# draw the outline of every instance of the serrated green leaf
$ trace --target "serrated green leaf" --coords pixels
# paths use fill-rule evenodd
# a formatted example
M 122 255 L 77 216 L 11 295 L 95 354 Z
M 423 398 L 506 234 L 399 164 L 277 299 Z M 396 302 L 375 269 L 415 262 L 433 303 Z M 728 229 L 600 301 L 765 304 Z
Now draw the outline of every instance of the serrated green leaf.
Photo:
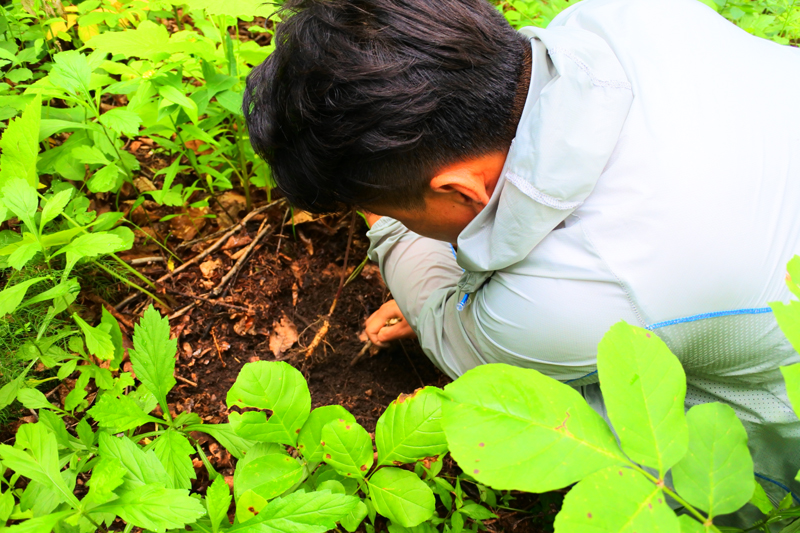
M 50 533 L 59 522 L 66 519 L 76 512 L 71 510 L 49 514 L 26 520 L 18 524 L 10 526 L 3 530 L 7 533 Z
M 322 439 L 322 431 L 325 425 L 335 420 L 341 419 L 352 423 L 356 423 L 356 418 L 343 407 L 339 405 L 330 405 L 314 409 L 303 426 L 299 435 L 297 448 L 307 461 L 316 463 L 322 461 L 323 456 Z
M 160 436 L 155 440 L 153 450 L 165 469 L 167 473 L 173 480 L 173 487 L 183 489 L 191 489 L 191 479 L 197 479 L 192 462 L 191 456 L 194 451 L 194 449 L 185 436 L 177 431 L 170 429 Z
M 207 490 L 206 497 L 206 503 L 208 515 L 211 521 L 213 533 L 217 533 L 220 529 L 220 525 L 223 524 L 227 527 L 229 526 L 228 513 L 232 500 L 230 488 L 221 475 L 216 477 Z
M 688 442 L 688 430 L 684 412 L 684 401 L 686 393 L 686 377 L 682 366 L 663 341 L 654 334 L 642 328 L 635 327 L 620 321 L 606 333 L 598 346 L 597 367 L 608 416 L 616 431 L 624 452 L 634 461 L 657 470 L 661 477 L 686 453 Z
M 76 431 L 79 439 L 87 448 L 94 445 L 96 441 L 94 432 L 92 431 L 91 427 L 84 417 L 76 426 Z
M 227 404 L 229 408 L 233 406 L 258 408 L 272 410 L 272 416 L 263 425 L 263 434 L 261 441 L 274 442 L 295 446 L 300 430 L 309 416 L 311 401 L 307 383 L 300 372 L 284 362 L 276 362 L 258 361 L 244 365 L 236 381 L 227 394 Z
M 77 296 L 80 290 L 80 286 L 77 280 L 73 278 L 70 278 L 26 300 L 25 301 L 23 306 L 28 306 L 37 303 L 70 296 Z
M 122 178 L 123 174 L 121 170 L 115 163 L 111 163 L 96 171 L 88 181 L 87 186 L 90 191 L 94 193 L 98 193 L 114 191 L 122 184 Z
M 81 145 L 72 149 L 70 153 L 72 157 L 85 164 L 93 164 L 106 165 L 111 162 L 100 149 L 94 146 Z
M 423 458 L 437 456 L 447 451 L 447 442 L 441 426 L 441 401 L 438 391 L 431 388 L 424 388 L 411 395 L 404 395 L 392 402 L 377 422 L 375 437 L 380 465 L 411 463 Z
M 15 311 L 22 301 L 29 287 L 47 278 L 45 277 L 32 278 L 3 289 L 0 293 L 0 317 Z
M 784 378 L 786 385 L 786 391 L 795 413 L 800 413 L 800 363 L 796 363 L 796 364 L 780 367 L 780 370 Z
M 86 45 L 96 50 L 113 54 L 122 54 L 128 57 L 133 56 L 148 59 L 165 54 L 170 54 L 176 48 L 171 45 L 166 27 L 145 19 L 136 29 L 128 29 L 124 31 L 115 32 L 109 31 L 100 33 L 87 41 Z
M 241 532 L 266 533 L 323 533 L 334 529 L 337 522 L 349 514 L 359 501 L 356 497 L 338 494 L 333 494 L 327 491 L 320 491 L 311 493 L 295 492 L 285 497 L 276 499 L 260 510 L 258 515 L 245 522 L 235 525 L 227 531 L 231 533 Z
M 116 497 L 113 491 L 117 489 L 123 483 L 127 470 L 117 459 L 105 457 L 99 460 L 92 469 L 92 474 L 91 478 L 87 483 L 89 487 L 89 491 L 82 502 L 85 505 L 89 504 L 94 505 L 105 503 Z
M 19 178 L 23 179 L 34 189 L 38 184 L 38 174 L 36 168 L 38 153 L 38 140 L 41 112 L 41 96 L 37 94 L 27 106 L 21 116 L 11 120 L 0 138 L 0 148 L 3 152 L 0 156 L 0 188 L 4 187 L 9 181 Z
M 98 327 L 92 327 L 81 318 L 77 313 L 73 313 L 73 318 L 79 326 L 84 334 L 86 345 L 90 353 L 102 360 L 110 360 L 114 355 L 114 346 L 109 333 Z
M 88 95 L 88 92 L 91 79 L 92 70 L 85 55 L 75 50 L 72 50 L 64 52 L 58 53 L 53 56 L 54 61 L 49 76 L 50 82 L 55 86 L 66 90 L 74 94 L 79 94 Z
M 555 531 L 605 531 L 617 533 L 634 533 L 638 532 L 659 533 L 679 533 L 680 527 L 676 516 L 667 504 L 661 489 L 651 482 L 640 473 L 627 468 L 611 467 L 590 475 L 571 489 L 564 498 L 562 509 L 556 517 L 555 524 Z
M 105 392 L 87 413 L 102 427 L 114 433 L 125 431 L 151 422 L 158 423 L 163 423 L 163 421 L 146 414 L 133 399 L 123 395 L 116 395 Z
M 450 445 L 451 454 L 466 473 L 480 482 L 501 490 L 522 490 L 530 492 L 544 492 L 565 487 L 607 466 L 624 463 L 615 438 L 607 424 L 586 402 L 576 390 L 536 371 L 499 364 L 487 364 L 472 369 L 446 387 L 442 407 L 442 425 Z
M 25 408 L 30 409 L 51 409 L 55 407 L 54 405 L 50 403 L 42 392 L 36 389 L 28 388 L 20 390 L 17 395 L 18 400 L 22 403 Z
M 395 522 L 405 527 L 413 527 L 429 519 L 434 514 L 435 504 L 433 492 L 421 479 L 411 472 L 393 467 L 386 467 L 377 471 L 369 480 L 370 496 L 377 512 Z
M 111 370 L 116 370 L 120 367 L 124 355 L 124 351 L 122 333 L 117 319 L 107 310 L 105 306 L 102 306 L 102 313 L 101 324 L 107 324 L 109 334 L 114 346 L 114 353 L 110 365 Z
M 190 497 L 187 490 L 173 489 L 167 489 L 161 486 L 151 484 L 142 486 L 134 490 L 128 490 L 121 493 L 117 499 L 97 507 L 93 511 L 99 513 L 115 513 L 130 524 L 159 533 L 168 529 L 181 528 L 205 515 L 205 510 L 200 500 Z
M 13 493 L 9 490 L 8 490 L 0 494 L 0 524 L 4 525 L 9 518 L 13 510 L 15 503 Z
M 72 189 L 66 189 L 56 193 L 46 201 L 42 210 L 40 224 L 41 228 L 61 214 L 62 214 L 65 207 L 70 201 L 72 193 Z
M 189 98 L 181 91 L 170 85 L 163 85 L 165 86 L 160 86 L 158 90 L 161 97 L 168 102 L 170 102 L 179 106 L 184 110 L 192 122 L 197 123 L 198 119 L 198 108 L 196 102 Z
M 322 443 L 324 454 L 323 460 L 343 475 L 350 477 L 364 477 L 372 466 L 374 461 L 374 456 L 372 440 L 364 428 L 356 423 L 340 419 L 329 423 L 322 429 Z
M 688 453 L 672 469 L 674 485 L 679 495 L 692 505 L 706 512 L 711 517 L 735 512 L 749 501 L 754 492 L 753 461 L 747 446 L 747 433 L 731 406 L 715 402 L 692 407 L 686 414 L 690 432 Z
M 295 459 L 283 453 L 273 453 L 258 457 L 248 462 L 243 466 L 237 465 L 237 469 L 234 486 L 234 491 L 237 498 L 245 492 L 251 490 L 266 500 L 270 500 L 278 496 L 302 480 L 303 476 L 303 469 L 301 464 Z
M 8 180 L 2 188 L 4 206 L 25 224 L 29 232 L 36 234 L 38 229 L 34 222 L 34 217 L 38 208 L 38 200 L 34 186 L 29 184 L 25 179 L 14 177 Z
M 125 108 L 114 108 L 101 115 L 99 119 L 102 124 L 115 132 L 129 136 L 133 136 L 137 134 L 142 121 L 141 117 L 136 113 Z
M 100 232 L 96 233 L 86 233 L 79 236 L 74 239 L 68 244 L 59 250 L 54 256 L 65 252 L 67 260 L 65 268 L 62 274 L 62 279 L 66 279 L 77 261 L 83 258 L 89 258 L 101 255 L 107 255 L 125 248 L 125 243 L 117 236 L 108 232 Z
M 368 511 L 366 504 L 362 501 L 358 501 L 358 503 L 350 513 L 341 520 L 341 525 L 350 533 L 354 533 L 363 520 L 367 517 Z
M 177 339 L 170 339 L 170 329 L 167 317 L 161 317 L 160 313 L 151 305 L 145 311 L 141 320 L 135 327 L 133 338 L 134 349 L 128 351 L 134 371 L 137 377 L 156 398 L 164 411 L 168 409 L 166 401 L 167 394 L 177 382 L 174 377 L 175 361 L 175 356 L 177 352 Z
M 126 468 L 127 472 L 124 478 L 124 484 L 127 490 L 133 490 L 139 487 L 150 484 L 171 487 L 172 482 L 163 466 L 152 450 L 145 452 L 127 437 L 114 437 L 105 432 L 99 432 L 99 456 L 116 459 Z

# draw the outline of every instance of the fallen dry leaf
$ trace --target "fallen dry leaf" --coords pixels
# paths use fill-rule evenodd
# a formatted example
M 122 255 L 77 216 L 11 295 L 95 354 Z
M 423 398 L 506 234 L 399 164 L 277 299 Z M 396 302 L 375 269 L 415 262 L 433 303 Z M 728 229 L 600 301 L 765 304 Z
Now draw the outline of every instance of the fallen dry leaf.
M 277 358 L 283 353 L 293 346 L 298 339 L 298 334 L 296 326 L 289 318 L 284 315 L 280 320 L 280 324 L 276 323 L 273 324 L 273 331 L 270 336 L 269 345 L 270 349 Z
M 220 210 L 217 202 L 212 202 L 212 207 L 218 218 L 218 223 L 223 227 L 228 226 L 234 223 L 238 220 L 231 220 L 228 214 L 234 218 L 238 217 L 239 213 L 246 208 L 246 200 L 244 196 L 234 191 L 226 191 L 217 197 L 217 201 L 224 207 L 225 211 Z
M 254 317 L 246 315 L 233 326 L 234 332 L 241 336 L 248 335 L 255 335 L 254 321 Z
M 221 250 L 228 250 L 241 247 L 246 245 L 252 242 L 252 238 L 246 233 L 242 235 L 235 235 L 231 236 L 221 248 Z
M 295 210 L 291 218 L 287 221 L 285 225 L 297 225 L 312 221 L 314 220 L 314 215 L 306 211 L 300 210 Z
M 209 259 L 199 265 L 201 272 L 205 278 L 211 278 L 219 267 L 221 266 L 221 260 L 217 259 L 215 260 Z
M 207 220 L 204 215 L 208 214 L 209 208 L 189 208 L 186 214 L 170 219 L 169 224 L 173 236 L 183 241 L 192 240 L 204 226 Z

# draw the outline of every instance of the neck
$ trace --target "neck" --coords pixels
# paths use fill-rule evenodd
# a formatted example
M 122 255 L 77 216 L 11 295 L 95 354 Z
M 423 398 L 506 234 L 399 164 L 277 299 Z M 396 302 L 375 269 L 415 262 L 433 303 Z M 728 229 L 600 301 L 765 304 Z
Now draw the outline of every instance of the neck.
M 530 44 L 526 41 L 523 45 L 523 57 L 518 79 L 517 89 L 514 100 L 509 125 L 513 128 L 512 137 L 516 130 L 522 115 L 527 98 L 532 74 L 532 52 Z

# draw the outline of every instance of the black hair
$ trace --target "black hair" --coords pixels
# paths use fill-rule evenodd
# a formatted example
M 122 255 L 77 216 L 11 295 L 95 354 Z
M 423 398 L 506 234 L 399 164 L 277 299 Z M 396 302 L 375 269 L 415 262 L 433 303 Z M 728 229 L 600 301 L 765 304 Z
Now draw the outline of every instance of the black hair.
M 329 212 L 352 206 L 364 207 L 381 205 L 408 208 L 420 206 L 431 178 L 444 166 L 469 158 L 508 148 L 517 127 L 512 114 L 528 40 L 513 30 L 496 8 L 484 0 L 289 0 L 279 14 L 283 21 L 276 25 L 274 52 L 248 75 L 243 107 L 253 147 L 270 165 L 275 183 L 295 206 L 316 212 Z

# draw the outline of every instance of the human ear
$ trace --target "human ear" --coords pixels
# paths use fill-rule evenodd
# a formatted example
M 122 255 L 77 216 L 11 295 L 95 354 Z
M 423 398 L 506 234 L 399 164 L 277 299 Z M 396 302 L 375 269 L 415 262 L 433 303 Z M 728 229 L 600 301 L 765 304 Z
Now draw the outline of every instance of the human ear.
M 432 178 L 430 182 L 430 188 L 433 193 L 446 194 L 457 193 L 465 204 L 478 204 L 481 208 L 489 202 L 489 195 L 482 173 L 475 172 L 471 169 L 460 166 L 459 167 L 446 169 Z

